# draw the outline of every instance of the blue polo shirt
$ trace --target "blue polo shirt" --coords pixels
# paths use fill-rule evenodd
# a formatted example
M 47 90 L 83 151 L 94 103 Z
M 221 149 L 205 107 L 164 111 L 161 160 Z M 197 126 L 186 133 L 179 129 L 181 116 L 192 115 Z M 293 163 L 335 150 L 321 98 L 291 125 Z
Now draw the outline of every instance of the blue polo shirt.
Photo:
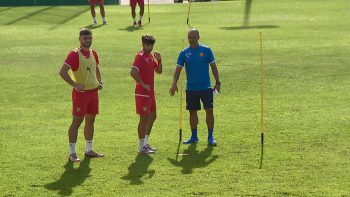
M 177 66 L 183 67 L 185 66 L 187 78 L 187 90 L 192 91 L 198 91 L 207 89 L 211 87 L 209 72 L 209 64 L 215 62 L 214 56 L 210 48 L 204 45 L 201 44 L 195 49 L 190 48 L 190 46 L 187 47 L 180 52 L 177 62 Z

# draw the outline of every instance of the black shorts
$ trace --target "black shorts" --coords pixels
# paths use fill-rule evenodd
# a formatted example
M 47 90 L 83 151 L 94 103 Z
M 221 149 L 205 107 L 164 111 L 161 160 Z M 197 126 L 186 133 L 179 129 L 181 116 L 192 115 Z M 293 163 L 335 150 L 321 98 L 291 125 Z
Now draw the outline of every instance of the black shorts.
M 202 101 L 204 109 L 209 108 L 213 108 L 213 90 L 214 89 L 210 88 L 208 89 L 207 89 L 199 91 L 192 91 L 186 90 L 186 109 L 189 110 L 201 110 L 200 100 Z

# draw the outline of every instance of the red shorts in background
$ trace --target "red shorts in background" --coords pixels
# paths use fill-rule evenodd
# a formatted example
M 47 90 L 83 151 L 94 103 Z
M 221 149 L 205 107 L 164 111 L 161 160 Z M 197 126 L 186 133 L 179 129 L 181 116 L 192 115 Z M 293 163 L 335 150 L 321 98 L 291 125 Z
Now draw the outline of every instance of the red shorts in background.
M 85 116 L 85 114 L 98 114 L 99 112 L 99 104 L 98 93 L 98 89 L 79 91 L 74 88 L 73 87 L 72 95 L 73 107 L 72 114 L 75 116 Z
M 103 0 L 89 0 L 88 2 L 89 4 L 97 2 L 97 3 L 105 1 Z
M 136 108 L 136 113 L 139 114 L 150 114 L 150 112 L 156 111 L 156 102 L 155 97 L 151 97 L 135 96 Z
M 137 3 L 139 6 L 144 6 L 144 0 L 130 0 L 130 6 L 135 7 Z

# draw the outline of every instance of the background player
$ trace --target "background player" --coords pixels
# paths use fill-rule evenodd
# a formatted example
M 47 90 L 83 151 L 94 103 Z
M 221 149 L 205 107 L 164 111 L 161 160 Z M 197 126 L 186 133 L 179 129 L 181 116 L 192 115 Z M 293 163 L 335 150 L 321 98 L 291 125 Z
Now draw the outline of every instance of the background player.
M 136 26 L 137 25 L 136 22 L 136 5 L 138 4 L 140 8 L 139 17 L 138 25 L 140 26 L 142 25 L 141 21 L 144 13 L 144 0 L 130 0 L 131 12 L 132 17 L 134 22 L 132 26 Z
M 104 1 L 105 0 L 90 0 L 88 1 L 90 5 L 91 13 L 92 16 L 94 21 L 94 25 L 97 25 L 95 9 L 94 10 L 95 6 L 95 2 L 97 2 L 100 8 L 100 13 L 102 17 L 103 21 L 103 24 L 108 25 L 108 24 L 105 19 Z

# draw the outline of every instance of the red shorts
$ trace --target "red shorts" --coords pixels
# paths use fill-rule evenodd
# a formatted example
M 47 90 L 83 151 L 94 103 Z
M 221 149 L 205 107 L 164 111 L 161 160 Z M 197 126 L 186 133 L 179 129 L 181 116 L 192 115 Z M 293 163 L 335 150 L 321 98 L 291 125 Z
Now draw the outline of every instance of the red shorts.
M 137 3 L 139 6 L 144 6 L 144 0 L 130 0 L 130 6 L 135 7 Z
M 89 4 L 97 2 L 98 3 L 105 1 L 103 0 L 88 0 L 88 2 Z
M 72 114 L 75 116 L 85 116 L 86 113 L 91 114 L 98 114 L 99 112 L 99 105 L 98 92 L 97 88 L 92 90 L 89 90 L 79 91 L 74 88 L 73 87 L 72 95 L 73 107 Z
M 136 113 L 139 114 L 150 114 L 150 112 L 156 111 L 156 102 L 155 97 L 151 97 L 135 96 L 136 108 Z

